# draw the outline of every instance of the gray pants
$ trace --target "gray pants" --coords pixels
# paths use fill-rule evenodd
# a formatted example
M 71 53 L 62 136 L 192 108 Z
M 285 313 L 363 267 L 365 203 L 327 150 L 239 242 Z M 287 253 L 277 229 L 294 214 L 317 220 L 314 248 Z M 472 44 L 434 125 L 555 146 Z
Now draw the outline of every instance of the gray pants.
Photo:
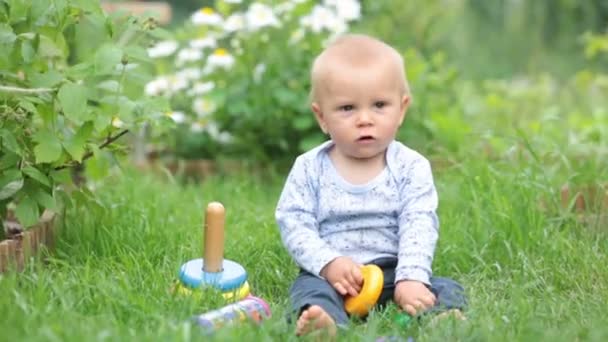
M 344 309 L 344 299 L 327 281 L 303 270 L 299 274 L 290 289 L 290 297 L 293 311 L 292 314 L 300 315 L 302 311 L 313 305 L 318 305 L 324 309 L 334 320 L 339 325 L 348 324 L 349 318 Z M 463 287 L 456 282 L 448 278 L 432 277 L 430 289 L 437 298 L 437 302 L 435 306 L 428 311 L 434 312 L 452 309 L 459 309 L 463 310 L 467 304 Z M 384 276 L 384 286 L 377 305 L 382 306 L 394 297 L 395 283 L 395 268 L 398 261 L 394 258 L 382 258 L 373 261 L 369 264 L 376 264 L 383 270 Z

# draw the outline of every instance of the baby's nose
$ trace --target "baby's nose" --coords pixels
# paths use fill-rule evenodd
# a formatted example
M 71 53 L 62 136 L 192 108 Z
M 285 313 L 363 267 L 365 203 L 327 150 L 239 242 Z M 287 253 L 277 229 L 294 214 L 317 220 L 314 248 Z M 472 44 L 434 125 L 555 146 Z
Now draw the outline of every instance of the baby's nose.
M 373 122 L 372 117 L 372 115 L 367 110 L 363 110 L 361 111 L 360 111 L 357 117 L 357 124 L 360 125 L 365 125 L 369 124 Z

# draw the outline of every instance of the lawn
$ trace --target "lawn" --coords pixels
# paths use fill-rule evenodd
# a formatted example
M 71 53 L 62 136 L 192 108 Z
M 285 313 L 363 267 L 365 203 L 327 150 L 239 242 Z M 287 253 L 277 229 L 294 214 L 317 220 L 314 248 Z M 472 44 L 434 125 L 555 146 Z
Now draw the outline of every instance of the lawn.
M 288 171 L 278 166 L 323 139 L 307 106 L 309 63 L 332 32 L 298 35 L 312 20 L 304 20 L 319 1 L 301 1 L 296 11 L 281 9 L 285 17 L 280 30 L 270 21 L 255 29 L 201 28 L 193 18 L 217 19 L 209 8 L 196 12 L 171 32 L 156 27 L 154 20 L 107 19 L 92 1 L 9 1 L 0 6 L 0 99 L 0 209 L 13 200 L 22 224 L 36 221 L 38 207 L 55 207 L 55 185 L 62 184 L 70 166 L 86 163 L 88 191 L 75 191 L 57 219 L 59 230 L 56 247 L 43 262 L 29 263 L 25 271 L 0 273 L 0 341 L 143 341 L 240 340 L 296 341 L 294 326 L 288 323 L 288 289 L 298 271 L 281 242 L 273 213 Z M 347 341 L 375 341 L 382 337 L 420 341 L 608 341 L 608 96 L 606 9 L 599 1 L 487 1 L 428 1 L 423 8 L 413 1 L 365 1 L 360 25 L 352 22 L 352 32 L 366 32 L 393 43 L 404 56 L 413 94 L 412 106 L 397 138 L 430 158 L 439 195 L 440 238 L 433 265 L 434 275 L 453 278 L 464 285 L 468 298 L 467 320 L 421 318 L 405 328 L 394 324 L 395 306 L 372 312 L 367 322 L 353 322 L 337 339 Z M 221 201 L 227 210 L 225 257 L 245 267 L 254 294 L 269 302 L 274 315 L 257 327 L 244 322 L 206 335 L 190 318 L 225 305 L 216 292 L 204 291 L 202 299 L 171 293 L 181 265 L 202 255 L 203 210 L 210 201 Z M 127 157 L 109 157 L 108 151 L 138 150 L 124 133 L 137 133 L 145 125 L 149 141 L 138 143 L 175 157 L 233 158 L 236 154 L 247 163 L 275 163 L 267 170 L 240 170 L 195 181 L 163 172 L 135 169 Z M 239 1 L 218 1 L 222 16 L 243 11 Z M 203 54 L 201 43 L 212 37 L 214 47 Z M 581 188 L 586 198 L 584 209 L 574 195 Z M 565 184 L 572 189 L 566 197 L 562 189 Z
M 96 184 L 97 201 L 79 201 L 64 213 L 58 247 L 45 266 L 32 266 L 22 273 L 0 275 L 0 328 L 2 339 L 7 341 L 154 340 L 297 340 L 285 319 L 289 285 L 296 275 L 296 267 L 282 247 L 273 214 L 285 173 L 272 172 L 259 176 L 249 174 L 209 178 L 200 183 L 185 182 L 175 178 L 126 169 Z M 380 336 L 414 337 L 416 341 L 440 340 L 569 341 L 577 340 L 602 341 L 608 339 L 605 311 L 608 301 L 608 232 L 601 222 L 582 223 L 559 205 L 560 172 L 549 173 L 541 161 L 518 159 L 494 161 L 477 157 L 436 169 L 435 176 L 440 198 L 441 235 L 434 264 L 434 274 L 458 279 L 466 288 L 469 300 L 466 321 L 445 320 L 433 325 L 425 318 L 403 330 L 390 323 L 394 307 L 384 312 L 373 312 L 367 324 L 356 323 L 341 336 L 341 340 L 375 341 Z M 227 209 L 225 257 L 244 265 L 254 293 L 271 303 L 273 317 L 254 329 L 247 324 L 222 330 L 208 337 L 188 321 L 191 316 L 221 306 L 220 300 L 210 292 L 202 301 L 169 293 L 180 266 L 187 261 L 201 256 L 203 211 L 208 201 L 221 201 Z M 606 179 L 606 170 L 592 164 L 580 176 L 587 179 Z

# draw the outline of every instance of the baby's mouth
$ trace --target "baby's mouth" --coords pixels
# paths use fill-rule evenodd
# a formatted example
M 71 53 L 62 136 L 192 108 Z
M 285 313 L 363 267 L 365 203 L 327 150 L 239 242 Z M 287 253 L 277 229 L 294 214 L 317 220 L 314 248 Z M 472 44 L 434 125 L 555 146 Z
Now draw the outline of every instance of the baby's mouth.
M 365 136 L 360 136 L 357 140 L 357 141 L 362 142 L 367 142 L 375 140 L 375 138 L 373 136 L 369 135 L 363 135 Z

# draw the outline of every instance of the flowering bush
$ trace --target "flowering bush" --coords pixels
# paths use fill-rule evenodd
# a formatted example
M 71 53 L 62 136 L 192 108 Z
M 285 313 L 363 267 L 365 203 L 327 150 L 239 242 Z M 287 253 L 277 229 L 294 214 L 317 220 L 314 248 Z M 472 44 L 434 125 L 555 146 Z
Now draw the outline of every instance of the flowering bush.
M 160 42 L 148 50 L 149 56 L 157 60 L 158 77 L 146 85 L 146 93 L 151 96 L 163 96 L 170 99 L 173 111 L 167 113 L 179 126 L 174 142 L 177 151 L 183 143 L 196 150 L 198 156 L 214 157 L 221 153 L 234 152 L 244 154 L 259 160 L 270 160 L 280 156 L 291 156 L 318 143 L 324 139 L 317 127 L 308 105 L 309 68 L 313 58 L 330 38 L 348 30 L 350 23 L 360 18 L 360 3 L 355 0 L 325 0 L 321 2 L 309 0 L 278 1 L 273 4 L 258 2 L 247 4 L 238 0 L 218 0 L 213 8 L 203 8 L 192 15 L 189 21 L 175 32 L 175 39 Z
M 71 181 L 69 171 L 71 167 L 80 165 L 88 159 L 86 166 L 102 176 L 109 165 L 108 152 L 111 146 L 119 145 L 117 140 L 131 129 L 147 121 L 162 125 L 163 121 L 157 118 L 158 111 L 169 107 L 162 98 L 142 98 L 144 86 L 151 77 L 141 65 L 150 62 L 146 50 L 154 35 L 163 36 L 153 20 L 143 20 L 125 16 L 107 17 L 95 1 L 59 0 L 50 2 L 43 0 L 2 0 L 0 6 L 0 216 L 4 216 L 8 205 L 14 205 L 17 218 L 26 227 L 36 222 L 42 208 L 56 209 L 59 192 L 57 185 Z

